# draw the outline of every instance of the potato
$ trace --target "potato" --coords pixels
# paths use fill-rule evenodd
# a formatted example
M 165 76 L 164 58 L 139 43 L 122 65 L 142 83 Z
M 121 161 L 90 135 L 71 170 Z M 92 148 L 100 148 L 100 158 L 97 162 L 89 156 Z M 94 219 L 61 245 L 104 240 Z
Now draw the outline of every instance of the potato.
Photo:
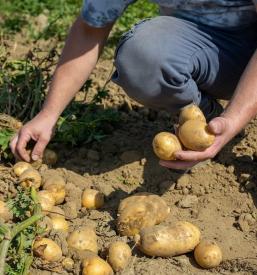
M 19 177 L 20 185 L 25 188 L 34 187 L 37 189 L 41 186 L 41 176 L 38 171 L 32 168 L 33 169 L 26 169 Z
M 202 267 L 207 269 L 211 268 L 216 267 L 221 263 L 222 259 L 222 252 L 218 245 L 213 241 L 206 240 L 202 240 L 196 247 L 194 251 L 194 256 L 197 263 Z
M 54 151 L 49 149 L 45 149 L 44 153 L 43 154 L 43 163 L 47 164 L 48 165 L 52 165 L 56 164 L 57 160 L 58 160 L 58 156 L 57 155 Z
M 202 151 L 206 149 L 213 144 L 215 139 L 215 135 L 211 134 L 208 130 L 208 127 L 206 123 L 201 121 L 195 120 L 187 120 L 183 125 L 179 127 L 178 132 L 179 139 L 186 148 L 189 149 L 196 151 Z
M 65 198 L 66 193 L 65 186 L 65 181 L 62 176 L 56 175 L 52 177 L 47 179 L 44 183 L 43 188 L 45 190 L 47 190 L 52 193 L 54 198 L 55 198 L 55 204 L 57 205 L 63 203 Z
M 162 160 L 174 160 L 176 159 L 174 153 L 175 153 L 180 150 L 182 150 L 182 147 L 179 140 L 178 139 L 175 135 L 168 132 L 161 132 L 155 136 L 152 143 L 153 149 L 156 155 Z
M 189 120 L 198 120 L 206 123 L 206 120 L 204 115 L 199 107 L 195 104 L 190 104 L 182 108 L 182 109 L 179 116 L 179 124 L 180 126 L 185 122 Z
M 147 227 L 155 225 L 160 223 L 165 220 L 169 213 L 170 213 L 170 209 L 162 198 L 156 195 L 149 193 L 139 193 L 122 200 L 119 206 L 118 211 L 117 227 L 118 231 L 121 235 L 132 236 L 138 234 L 141 229 Z
M 83 259 L 82 267 L 83 265 L 82 275 L 113 275 L 113 271 L 110 265 L 105 261 L 98 256 L 93 253 L 87 253 L 87 254 L 84 260 Z
M 33 251 L 34 255 L 43 259 L 49 262 L 55 262 L 60 260 L 62 256 L 62 251 L 60 247 L 53 241 L 51 239 L 45 238 L 41 238 L 36 240 L 35 239 L 33 246 Z
M 50 192 L 46 190 L 42 190 L 37 193 L 38 195 L 38 199 L 42 209 L 47 215 L 48 211 L 51 211 L 53 207 L 55 204 L 55 200 L 53 196 Z
M 28 169 L 32 169 L 32 168 L 31 164 L 30 164 L 26 162 L 20 161 L 21 162 L 17 162 L 13 167 L 13 170 L 15 174 L 15 175 L 19 177 L 24 171 Z
M 63 177 L 55 173 L 57 171 L 52 171 L 54 172 L 49 172 L 49 176 L 47 173 L 43 175 L 44 178 L 43 189 L 46 189 L 50 187 L 48 186 L 55 185 L 59 185 L 57 186 L 65 188 L 66 183 Z M 53 170 L 48 170 L 51 171 Z
M 12 212 L 9 209 L 5 202 L 1 201 L 0 202 L 0 219 L 1 219 L 5 222 L 7 222 L 13 218 Z
M 90 188 L 83 190 L 82 199 L 82 206 L 88 209 L 96 209 L 101 208 L 104 204 L 104 194 L 99 191 L 92 189 L 88 189 Z
M 140 231 L 140 236 L 139 249 L 147 255 L 152 256 L 157 256 L 166 257 L 179 255 L 187 253 L 193 250 L 200 241 L 200 232 L 198 228 L 192 224 L 184 221 L 181 221 L 169 226 L 158 225 L 151 227 L 145 228 Z
M 93 252 L 96 253 L 98 252 L 97 237 L 95 231 L 92 227 L 86 226 L 79 229 L 75 230 L 68 236 L 67 241 L 68 244 L 70 248 L 73 248 L 79 250 L 88 250 Z
M 72 258 L 66 257 L 62 262 L 62 264 L 63 268 L 67 270 L 68 271 L 72 271 L 74 267 L 74 263 L 75 264 Z
M 117 241 L 110 244 L 108 251 L 108 261 L 112 267 L 115 272 L 120 271 L 122 271 L 128 264 L 132 254 L 131 249 L 125 242 L 119 241 Z
M 68 232 L 69 226 L 68 222 L 64 219 L 66 218 L 60 217 L 56 217 L 56 216 L 51 218 L 52 224 L 54 230 L 59 231 Z

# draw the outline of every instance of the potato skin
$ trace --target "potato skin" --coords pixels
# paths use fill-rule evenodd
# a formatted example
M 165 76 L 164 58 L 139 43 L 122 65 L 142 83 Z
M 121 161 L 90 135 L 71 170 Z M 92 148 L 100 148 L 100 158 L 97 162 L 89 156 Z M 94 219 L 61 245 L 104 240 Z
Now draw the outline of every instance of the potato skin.
M 154 194 L 143 192 L 142 193 L 138 193 L 123 200 L 121 202 L 119 206 L 118 211 L 117 228 L 119 233 L 124 236 L 135 236 L 143 228 L 155 225 L 160 223 L 170 214 L 170 209 L 162 198 Z
M 215 139 L 215 135 L 212 134 L 208 131 L 207 124 L 204 122 L 196 120 L 187 120 L 178 130 L 178 135 L 180 140 L 184 146 L 188 149 L 190 149 L 196 151 L 203 151 L 209 147 L 213 144 Z
M 200 108 L 195 104 L 193 103 L 188 105 L 183 108 L 182 109 L 179 116 L 179 124 L 180 126 L 184 123 L 189 120 L 198 120 L 206 123 L 206 120 L 204 115 Z
M 211 268 L 216 267 L 222 262 L 222 252 L 218 245 L 214 241 L 206 240 L 202 240 L 196 247 L 194 251 L 194 256 L 197 263 L 202 267 L 207 269 Z
M 24 188 L 28 188 L 32 186 L 36 188 L 37 190 L 41 185 L 41 180 L 42 182 L 41 176 L 38 171 L 32 168 L 30 169 L 26 169 L 19 177 L 20 185 Z
M 97 190 L 87 188 L 87 189 L 84 190 L 82 196 L 82 206 L 88 209 L 97 209 L 101 208 L 104 204 L 104 194 Z
M 181 145 L 178 139 L 174 134 L 167 132 L 161 132 L 155 136 L 152 143 L 153 149 L 156 155 L 162 160 L 174 160 L 176 159 L 174 153 L 182 149 Z
M 5 222 L 7 222 L 13 218 L 13 214 L 12 213 L 9 209 L 6 203 L 2 201 L 0 201 L 0 219 L 1 219 Z
M 31 164 L 30 164 L 26 162 L 20 161 L 21 162 L 17 162 L 13 167 L 13 170 L 15 174 L 15 175 L 19 177 L 24 171 L 28 169 L 32 169 L 32 168 Z
M 131 249 L 125 242 L 119 241 L 117 241 L 110 244 L 108 251 L 108 261 L 112 267 L 115 272 L 120 271 L 124 269 L 127 266 L 132 254 Z
M 35 255 L 49 262 L 55 262 L 60 260 L 62 256 L 62 251 L 60 247 L 53 241 L 50 239 L 46 238 L 42 238 L 40 239 L 35 241 L 33 245 L 33 251 Z
M 184 221 L 180 221 L 170 226 L 158 225 L 151 227 L 145 228 L 140 231 L 140 236 L 139 249 L 147 255 L 152 256 L 157 256 L 166 257 L 179 255 L 187 253 L 193 250 L 200 241 L 200 236 L 201 234 L 198 228 L 192 224 Z

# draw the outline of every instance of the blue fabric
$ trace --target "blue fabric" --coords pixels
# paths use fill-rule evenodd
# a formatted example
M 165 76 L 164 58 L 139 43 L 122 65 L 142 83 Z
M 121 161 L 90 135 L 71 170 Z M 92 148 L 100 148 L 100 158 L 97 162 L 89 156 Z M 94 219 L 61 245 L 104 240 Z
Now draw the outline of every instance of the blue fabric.
M 152 2 L 159 3 L 161 15 L 168 15 L 186 19 L 195 22 L 217 27 L 229 27 L 233 28 L 247 26 L 251 24 L 257 20 L 255 9 L 253 2 L 257 4 L 257 0 L 152 0 Z M 128 5 L 137 1 L 135 0 L 84 0 L 82 11 L 82 18 L 90 25 L 96 27 L 102 27 L 115 21 L 121 15 Z
M 113 76 L 112 80 L 123 88 L 130 97 L 143 104 L 154 109 L 163 109 L 175 114 L 181 108 L 188 104 L 194 102 L 199 105 L 203 95 L 209 95 L 215 98 L 228 99 L 232 96 L 240 77 L 257 46 L 257 26 L 246 27 L 240 30 L 226 30 L 200 25 L 186 20 L 168 16 L 160 16 L 150 20 L 145 20 L 135 26 L 128 32 L 124 34 L 117 49 L 115 60 L 116 71 Z

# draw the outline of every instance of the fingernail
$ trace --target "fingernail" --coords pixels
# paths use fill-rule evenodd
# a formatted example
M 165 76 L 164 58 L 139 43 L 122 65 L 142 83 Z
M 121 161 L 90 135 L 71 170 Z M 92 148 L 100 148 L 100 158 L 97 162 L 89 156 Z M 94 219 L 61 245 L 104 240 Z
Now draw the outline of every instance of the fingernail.
M 32 160 L 37 161 L 39 158 L 37 155 L 32 155 Z

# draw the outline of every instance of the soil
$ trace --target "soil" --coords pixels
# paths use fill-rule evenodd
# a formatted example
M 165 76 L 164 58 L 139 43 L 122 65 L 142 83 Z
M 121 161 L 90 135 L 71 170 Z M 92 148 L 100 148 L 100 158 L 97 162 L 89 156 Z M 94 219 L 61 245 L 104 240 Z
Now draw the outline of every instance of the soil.
M 161 167 L 153 153 L 151 143 L 155 134 L 163 130 L 168 131 L 173 131 L 172 117 L 164 111 L 157 112 L 146 108 L 129 99 L 121 89 L 111 83 L 107 85 L 111 96 L 104 102 L 104 106 L 120 110 L 122 122 L 115 127 L 110 126 L 110 135 L 102 142 L 71 149 L 56 143 L 55 148 L 59 155 L 58 164 L 54 167 L 66 180 L 67 197 L 62 207 L 70 224 L 70 232 L 82 225 L 91 225 L 95 227 L 97 233 L 101 256 L 105 258 L 105 250 L 113 240 L 122 239 L 126 241 L 133 247 L 133 242 L 129 238 L 117 236 L 115 222 L 120 200 L 134 193 L 147 191 L 162 196 L 172 210 L 164 224 L 168 224 L 178 220 L 186 220 L 198 226 L 201 230 L 203 238 L 215 240 L 223 250 L 224 262 L 217 268 L 208 271 L 200 268 L 195 262 L 191 254 L 170 258 L 149 258 L 133 248 L 133 257 L 128 267 L 118 274 L 128 275 L 173 274 L 257 274 L 257 140 L 257 119 L 255 119 L 212 160 L 203 163 L 186 172 L 171 170 Z M 105 195 L 105 206 L 100 210 L 87 210 L 81 207 L 80 197 L 83 189 L 91 187 L 102 191 Z M 79 275 L 79 260 L 72 271 L 65 271 L 58 265 L 46 268 L 52 271 L 42 270 L 45 266 L 37 260 L 33 265 L 31 274 L 35 275 L 74 274 Z M 102 86 L 112 71 L 112 61 L 100 61 L 92 77 Z M 57 241 L 62 247 L 64 256 L 72 256 L 75 260 L 81 257 L 67 250 L 66 236 L 56 232 L 51 232 L 51 237 Z

